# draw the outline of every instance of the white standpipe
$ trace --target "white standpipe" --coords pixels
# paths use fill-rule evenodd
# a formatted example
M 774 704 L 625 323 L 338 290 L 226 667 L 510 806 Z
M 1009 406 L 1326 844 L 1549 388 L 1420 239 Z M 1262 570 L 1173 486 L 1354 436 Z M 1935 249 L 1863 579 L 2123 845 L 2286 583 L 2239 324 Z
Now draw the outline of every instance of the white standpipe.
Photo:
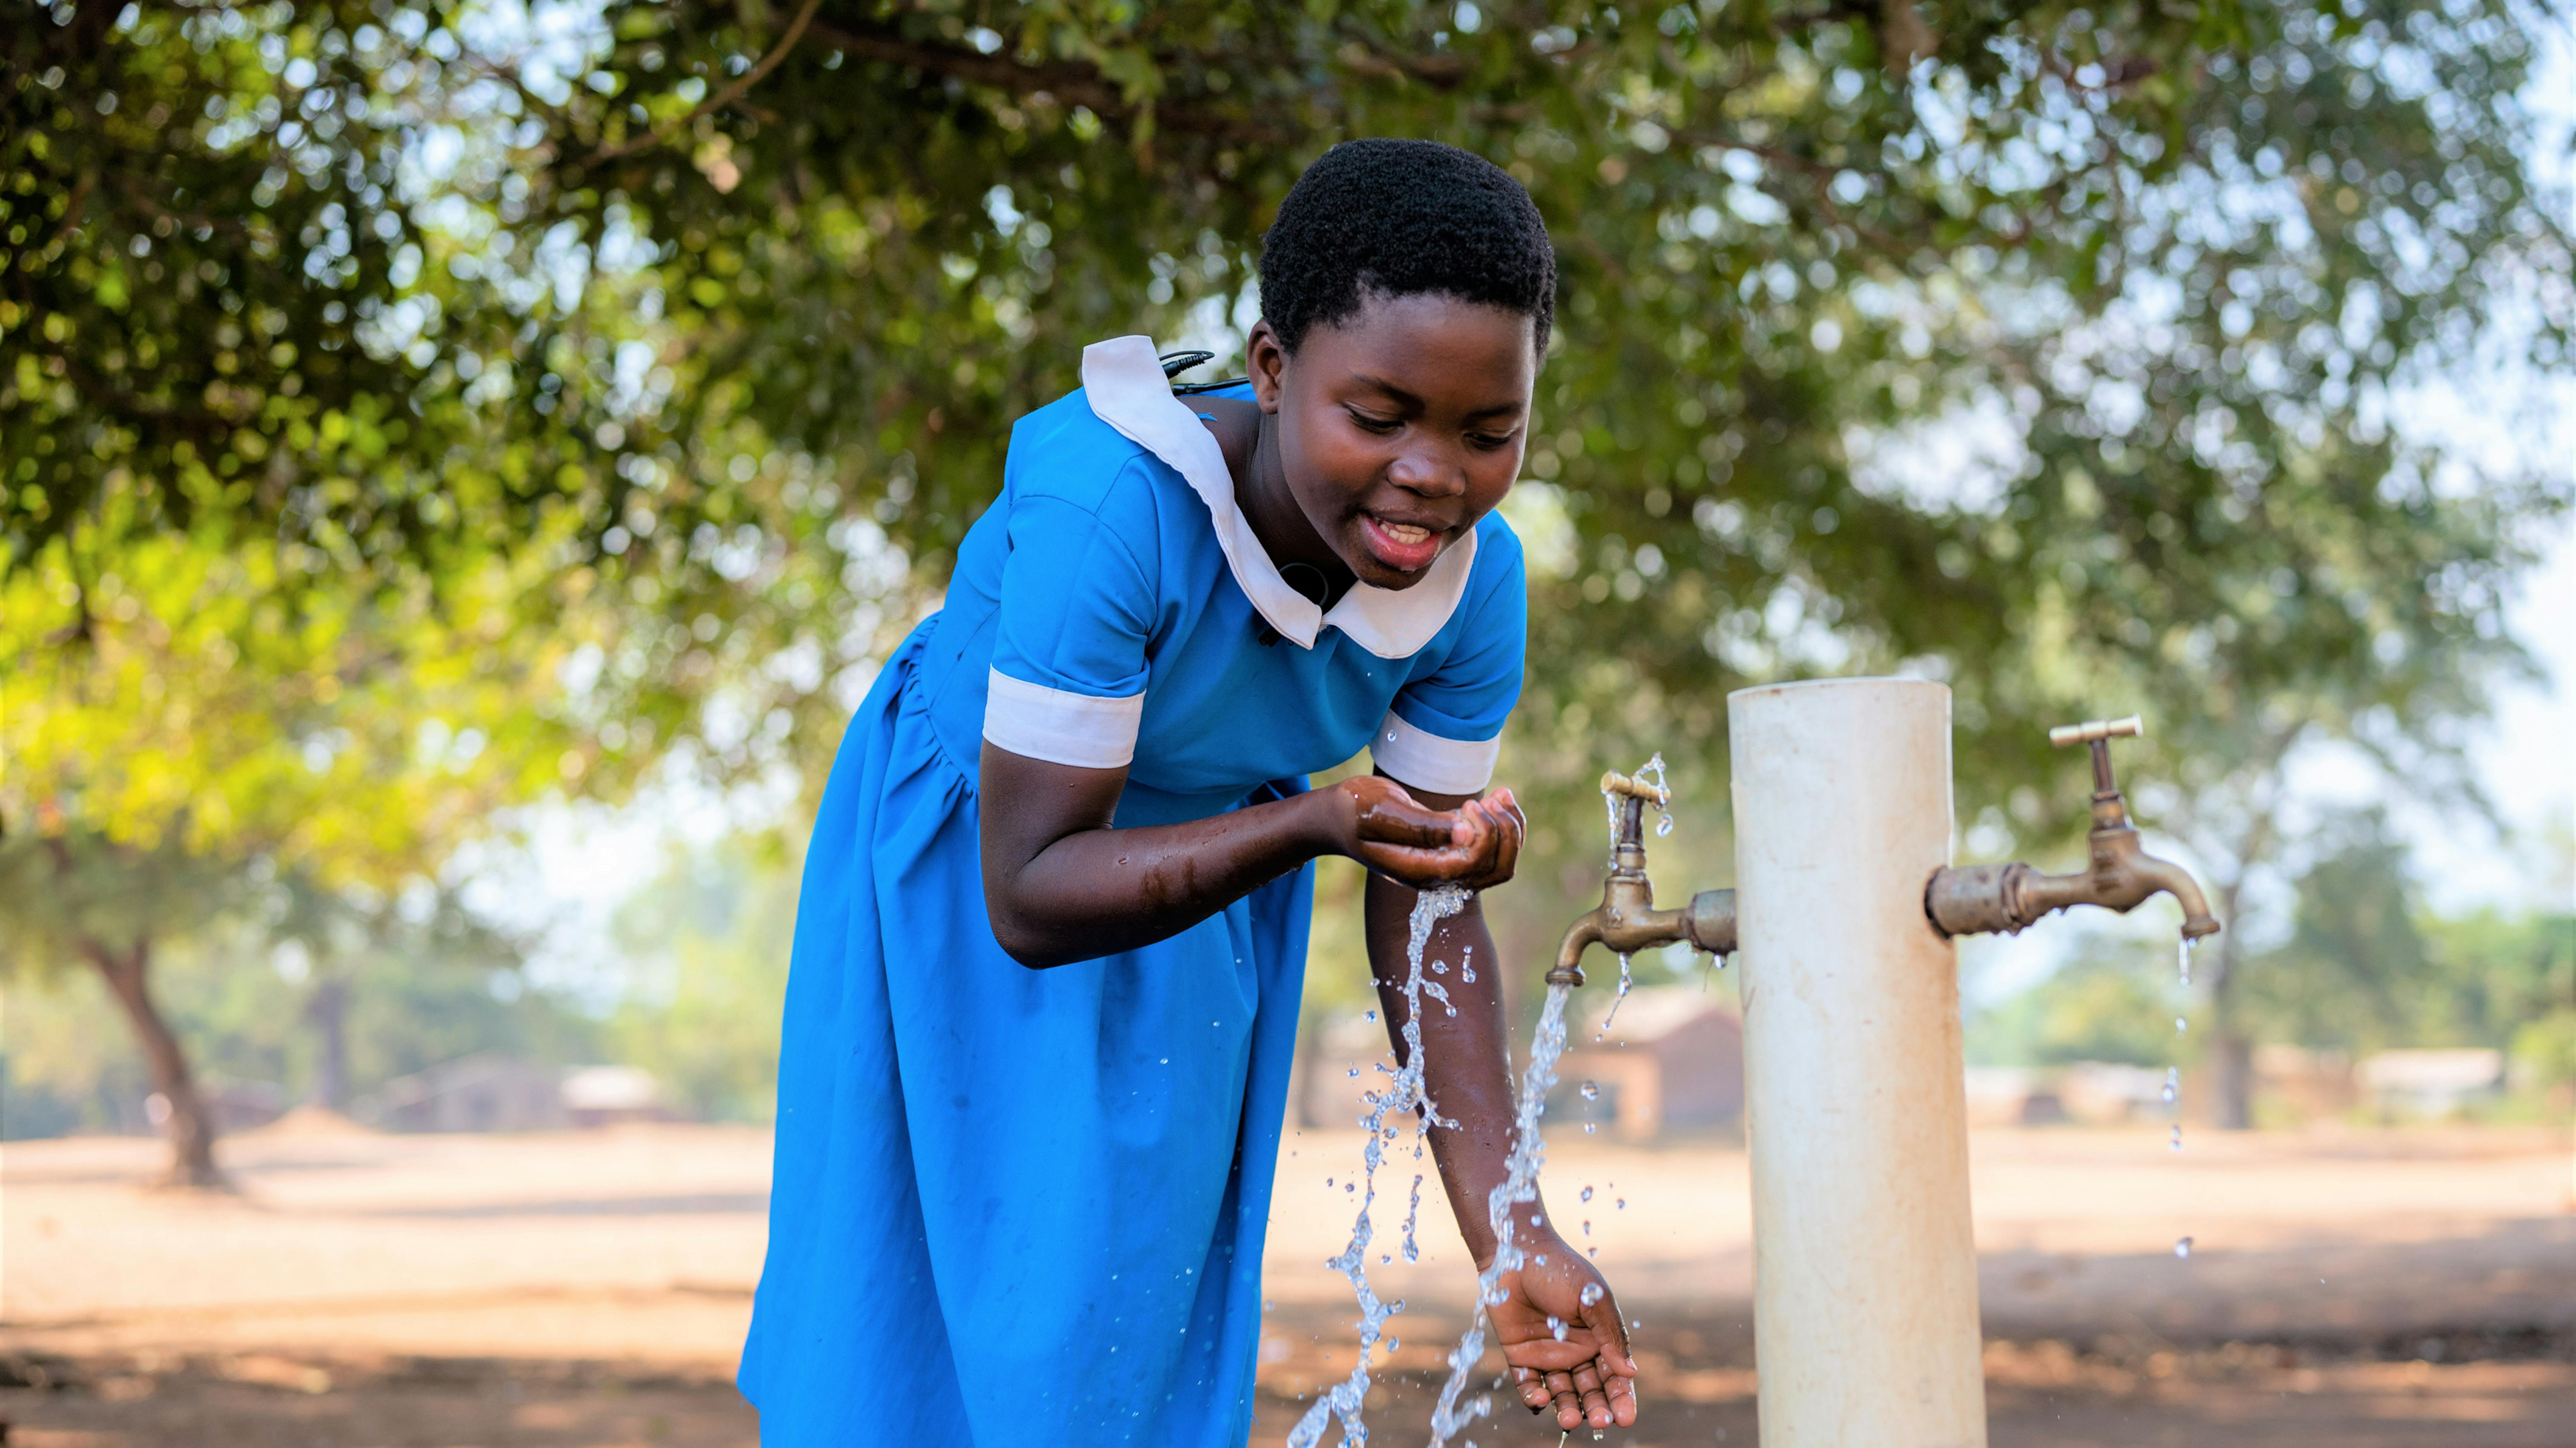
M 1987 1443 L 1955 952 L 1924 914 L 1926 880 L 1949 861 L 1952 816 L 1949 690 L 1936 682 L 1846 678 L 1739 690 L 1729 698 L 1747 1107 L 1756 1247 L 1756 1353 L 1761 1437 L 1767 1448 L 1981 1448 Z

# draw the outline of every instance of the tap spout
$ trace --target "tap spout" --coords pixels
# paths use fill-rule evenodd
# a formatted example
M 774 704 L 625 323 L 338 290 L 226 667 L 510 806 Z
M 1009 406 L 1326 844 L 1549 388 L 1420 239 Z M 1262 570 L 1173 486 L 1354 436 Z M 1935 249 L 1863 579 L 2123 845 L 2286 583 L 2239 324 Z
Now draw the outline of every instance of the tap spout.
M 2088 870 L 2051 876 L 2021 862 L 1937 869 L 1927 883 L 1924 902 L 1927 915 L 1945 937 L 1992 932 L 2015 933 L 2051 912 L 2077 905 L 2096 905 L 2124 914 L 2158 893 L 2171 893 L 2186 914 L 2181 933 L 2186 942 L 2217 933 L 2221 929 L 2195 879 L 2182 866 L 2147 854 L 2126 813 L 2125 801 L 2115 779 L 2107 745 L 2111 739 L 2142 734 L 2143 720 L 2135 714 L 2123 719 L 2091 721 L 2050 730 L 2052 746 L 2089 745 L 2094 780 Z
M 1602 787 L 1616 808 L 1613 866 L 1605 882 L 1602 904 L 1575 920 L 1562 939 L 1555 964 L 1545 977 L 1549 985 L 1581 986 L 1584 982 L 1580 958 L 1595 942 L 1625 956 L 1653 947 L 1686 941 L 1698 949 L 1722 956 L 1733 953 L 1736 945 L 1735 896 L 1734 890 L 1703 891 L 1682 909 L 1659 909 L 1654 905 L 1652 884 L 1647 874 L 1641 812 L 1646 802 L 1663 803 L 1663 792 L 1615 774 L 1605 774 Z
M 1575 920 L 1564 937 L 1546 983 L 1579 986 L 1585 983 L 1580 961 L 1588 946 L 1598 943 L 1623 956 L 1680 942 L 1721 957 L 1736 950 L 1736 903 L 1733 889 L 1706 890 L 1694 896 L 1687 907 L 1659 909 L 1652 905 L 1652 885 L 1640 874 L 1628 880 L 1614 874 L 1606 884 L 1604 903 Z
M 1936 870 L 1927 885 L 1924 905 L 1934 925 L 1947 936 L 1994 932 L 2015 933 L 2051 912 L 2079 905 L 2094 905 L 2125 914 L 2157 894 L 2171 894 L 2186 914 L 2181 934 L 2191 940 L 2217 933 L 2221 929 L 2195 879 L 2182 866 L 2146 853 L 2134 828 L 2124 824 L 2091 831 L 2091 868 L 2063 875 L 2049 875 L 2021 862 Z

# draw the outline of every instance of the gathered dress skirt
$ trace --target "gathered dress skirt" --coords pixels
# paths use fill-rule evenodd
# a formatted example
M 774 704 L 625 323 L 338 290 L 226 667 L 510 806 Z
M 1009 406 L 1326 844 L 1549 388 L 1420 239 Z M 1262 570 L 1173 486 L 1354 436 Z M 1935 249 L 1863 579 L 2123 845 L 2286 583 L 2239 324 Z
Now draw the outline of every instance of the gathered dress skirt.
M 1158 944 L 1043 971 L 1020 966 L 995 941 L 983 899 L 975 781 L 936 739 L 919 677 L 935 616 L 896 651 L 848 728 L 827 786 L 806 859 L 785 1009 L 768 1250 L 739 1376 L 770 1448 L 934 1442 L 989 1448 L 1244 1444 L 1249 1433 L 1259 1332 L 1261 1254 L 1293 1052 L 1312 897 L 1310 865 Z M 1252 791 L 1245 803 L 1305 788 L 1293 779 Z

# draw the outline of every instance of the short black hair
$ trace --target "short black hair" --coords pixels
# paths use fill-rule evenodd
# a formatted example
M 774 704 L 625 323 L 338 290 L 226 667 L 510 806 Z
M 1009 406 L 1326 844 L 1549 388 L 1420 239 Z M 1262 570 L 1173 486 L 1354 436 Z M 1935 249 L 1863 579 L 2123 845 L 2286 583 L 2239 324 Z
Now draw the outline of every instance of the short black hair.
M 1543 355 L 1551 332 L 1557 269 L 1543 219 L 1525 188 L 1504 170 L 1476 154 L 1443 144 L 1416 140 L 1362 139 L 1337 144 L 1313 162 L 1290 191 L 1265 237 L 1259 272 L 1262 312 L 1285 349 L 1293 353 L 1312 326 L 1338 323 L 1358 313 L 1366 293 L 1392 297 L 1431 293 L 1508 309 L 1533 319 L 1536 346 Z

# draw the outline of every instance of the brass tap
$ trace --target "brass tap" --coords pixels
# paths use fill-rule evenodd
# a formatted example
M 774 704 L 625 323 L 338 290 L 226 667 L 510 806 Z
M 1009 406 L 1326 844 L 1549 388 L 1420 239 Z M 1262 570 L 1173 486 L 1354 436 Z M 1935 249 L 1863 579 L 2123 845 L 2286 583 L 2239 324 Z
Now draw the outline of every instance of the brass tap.
M 1643 841 L 1643 810 L 1649 802 L 1660 808 L 1670 802 L 1667 791 L 1610 771 L 1602 776 L 1601 791 L 1614 799 L 1616 822 L 1612 867 L 1606 879 L 1602 904 L 1576 920 L 1563 938 L 1555 965 L 1545 977 L 1549 985 L 1581 986 L 1585 979 L 1579 962 L 1586 948 L 1596 942 L 1624 955 L 1686 939 L 1696 948 L 1724 957 L 1736 949 L 1735 892 L 1731 889 L 1700 892 L 1685 909 L 1655 909 Z
M 2092 796 L 2089 870 L 2050 876 L 2023 862 L 1936 869 L 1926 887 L 1925 908 L 1934 925 L 1946 936 L 1994 932 L 2015 933 L 2049 913 L 2080 904 L 2098 905 L 2124 914 L 2158 893 L 2171 893 L 2186 913 L 2181 933 L 2189 941 L 2220 931 L 2195 880 L 2183 867 L 2145 853 L 2114 779 L 2108 752 L 2109 739 L 2142 735 L 2142 719 L 2135 715 L 2120 720 L 2100 720 L 2050 729 L 2051 745 L 2089 744 L 2096 787 Z

